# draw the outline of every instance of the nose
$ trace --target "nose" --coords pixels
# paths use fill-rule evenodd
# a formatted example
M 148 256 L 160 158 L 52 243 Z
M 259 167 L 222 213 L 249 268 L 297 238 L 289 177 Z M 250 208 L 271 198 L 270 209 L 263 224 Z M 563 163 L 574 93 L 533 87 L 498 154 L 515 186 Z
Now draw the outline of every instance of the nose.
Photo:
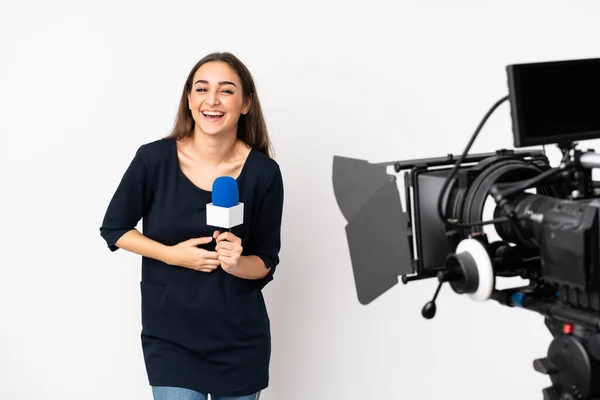
M 213 90 L 212 90 L 210 91 L 209 91 L 207 96 L 206 101 L 209 105 L 215 105 L 219 104 L 218 92 Z

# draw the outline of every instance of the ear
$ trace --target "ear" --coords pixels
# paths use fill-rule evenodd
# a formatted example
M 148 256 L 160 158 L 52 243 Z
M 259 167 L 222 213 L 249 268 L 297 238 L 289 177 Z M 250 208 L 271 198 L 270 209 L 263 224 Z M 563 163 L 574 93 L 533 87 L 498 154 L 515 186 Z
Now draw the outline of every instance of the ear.
M 252 93 L 245 98 L 244 103 L 242 110 L 242 114 L 245 115 L 250 111 L 252 104 Z
M 190 99 L 191 95 L 191 90 L 190 93 L 189 92 L 187 97 L 188 103 L 188 108 L 191 112 L 191 103 Z

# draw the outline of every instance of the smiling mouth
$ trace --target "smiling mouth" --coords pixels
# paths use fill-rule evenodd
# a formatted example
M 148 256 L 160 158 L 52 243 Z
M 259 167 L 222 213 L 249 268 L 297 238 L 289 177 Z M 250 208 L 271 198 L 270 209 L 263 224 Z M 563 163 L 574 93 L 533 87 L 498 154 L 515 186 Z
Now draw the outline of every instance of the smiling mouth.
M 202 114 L 207 120 L 214 121 L 221 119 L 224 115 L 224 113 L 223 112 L 215 111 L 202 111 Z

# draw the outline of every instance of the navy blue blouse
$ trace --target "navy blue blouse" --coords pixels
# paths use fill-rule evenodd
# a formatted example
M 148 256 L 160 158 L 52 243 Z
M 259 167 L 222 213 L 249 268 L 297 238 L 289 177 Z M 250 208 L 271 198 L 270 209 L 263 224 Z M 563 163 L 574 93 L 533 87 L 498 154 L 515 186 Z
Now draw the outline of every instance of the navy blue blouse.
M 255 280 L 238 278 L 218 268 L 210 274 L 170 265 L 142 256 L 141 303 L 142 324 L 141 341 L 150 385 L 182 387 L 214 395 L 243 396 L 268 387 L 271 342 L 270 323 L 261 290 L 271 280 L 279 259 L 283 196 L 282 176 L 277 162 L 252 148 L 237 180 L 240 202 L 244 202 L 244 223 L 230 230 L 242 240 L 243 255 L 255 255 L 262 259 L 269 270 L 266 278 Z M 161 139 L 140 146 L 124 175 L 107 209 L 100 231 L 111 251 L 117 250 L 116 241 L 143 219 L 143 235 L 166 245 L 173 245 L 189 239 L 212 235 L 215 228 L 206 225 L 206 204 L 211 202 L 211 193 L 196 186 L 183 174 L 178 161 L 175 139 Z M 215 240 L 202 248 L 214 250 Z

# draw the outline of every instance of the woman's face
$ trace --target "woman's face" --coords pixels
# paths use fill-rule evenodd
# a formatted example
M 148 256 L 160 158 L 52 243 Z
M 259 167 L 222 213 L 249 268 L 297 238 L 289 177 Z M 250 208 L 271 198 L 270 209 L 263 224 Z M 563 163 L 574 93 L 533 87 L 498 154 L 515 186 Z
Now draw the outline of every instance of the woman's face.
M 189 107 L 196 125 L 196 129 L 200 129 L 204 133 L 210 135 L 231 134 L 236 135 L 239 118 L 241 114 L 246 114 L 250 107 L 250 100 L 244 99 L 241 81 L 233 69 L 226 62 L 206 62 L 196 72 L 193 78 L 191 91 L 188 97 Z

